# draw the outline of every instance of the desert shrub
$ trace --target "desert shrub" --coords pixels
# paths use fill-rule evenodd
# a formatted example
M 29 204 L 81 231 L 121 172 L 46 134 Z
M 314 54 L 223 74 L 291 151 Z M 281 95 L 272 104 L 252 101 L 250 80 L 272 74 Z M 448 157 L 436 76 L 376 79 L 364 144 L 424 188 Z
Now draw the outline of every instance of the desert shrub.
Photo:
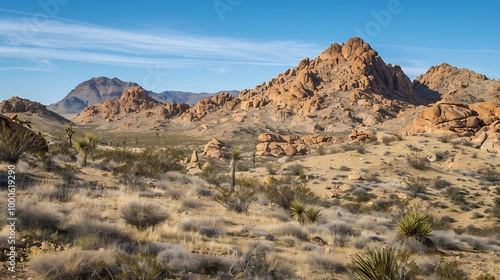
M 26 153 L 31 153 L 29 154 L 37 153 L 47 148 L 47 144 L 45 140 L 39 135 L 31 131 L 27 131 L 13 132 L 3 127 L 0 132 L 0 161 L 4 161 L 10 163 L 14 163 L 18 162 L 21 157 Z
M 269 175 L 276 175 L 279 171 L 281 169 L 281 165 L 272 163 L 268 163 L 270 164 L 266 164 L 265 167 L 266 170 Z
M 169 218 L 169 214 L 164 211 L 159 205 L 152 203 L 131 202 L 126 205 L 120 209 L 120 214 L 122 219 L 124 219 L 126 223 L 133 226 L 141 231 L 151 226 L 153 229 L 164 222 Z
M 299 176 L 303 174 L 305 174 L 306 167 L 300 164 L 293 164 L 295 165 L 290 165 L 287 169 L 289 170 L 292 175 Z
M 413 238 L 426 244 L 430 244 L 431 240 L 429 238 L 433 230 L 432 225 L 429 220 L 429 216 L 426 214 L 420 213 L 415 210 L 407 213 L 396 221 L 396 231 L 399 239 L 405 240 L 409 238 Z
M 272 178 L 271 182 L 264 190 L 266 195 L 271 202 L 287 210 L 290 209 L 292 202 L 296 200 L 300 201 L 303 203 L 314 203 L 317 199 L 313 192 L 304 184 L 288 179 L 278 179 Z
M 181 204 L 181 208 L 184 209 L 196 209 L 200 208 L 204 206 L 203 203 L 196 199 L 192 198 L 188 198 L 188 199 L 183 200 Z
M 340 222 L 331 224 L 328 226 L 328 230 L 332 233 L 336 235 L 345 236 L 360 236 L 361 232 L 359 231 L 354 230 L 351 226 L 343 222 Z
M 198 262 L 198 255 L 188 252 L 184 245 L 174 244 L 165 244 L 166 248 L 159 253 L 156 258 L 156 262 L 160 265 L 174 271 L 179 272 L 192 272 L 197 270 Z
M 339 171 L 348 171 L 352 170 L 348 167 L 343 165 L 339 167 Z
M 442 189 L 448 187 L 452 185 L 451 182 L 448 181 L 444 179 L 436 177 L 432 182 L 432 186 L 436 189 Z
M 326 154 L 325 147 L 323 146 L 319 146 L 317 150 L 319 155 L 322 156 Z
M 468 279 L 468 274 L 460 268 L 462 266 L 460 262 L 456 261 L 456 260 L 448 262 L 442 259 L 441 260 L 437 265 L 434 273 L 437 278 L 438 276 L 438 279 L 447 280 L 464 279 Z
M 84 251 L 80 249 L 71 249 L 66 251 L 45 253 L 33 257 L 30 263 L 30 270 L 34 272 L 39 278 L 59 280 L 74 279 L 115 279 L 114 274 L 117 270 L 114 260 L 113 254 L 109 251 L 100 251 L 94 250 Z
M 449 198 L 452 203 L 460 205 L 467 203 L 464 195 L 460 188 L 451 186 L 450 186 L 446 188 L 445 195 Z
M 300 227 L 296 225 L 290 224 L 286 225 L 281 226 L 275 230 L 275 234 L 277 235 L 286 236 L 291 236 L 303 241 L 307 241 L 308 239 L 308 233 L 305 231 Z
M 426 191 L 429 181 L 427 178 L 409 176 L 411 177 L 408 178 L 403 181 L 406 186 L 406 190 L 410 191 L 413 195 L 415 197 L 419 194 L 427 192 Z
M 63 216 L 59 213 L 53 210 L 48 210 L 51 208 L 35 205 L 30 205 L 30 207 L 22 208 L 17 209 L 16 215 L 18 219 L 16 225 L 20 231 L 28 231 L 43 230 L 53 232 L 57 231 L 61 228 L 63 220 Z
M 417 153 L 407 154 L 406 159 L 407 163 L 412 167 L 418 170 L 422 170 L 426 169 L 429 163 L 428 159 L 424 156 L 421 156 L 421 155 Z
M 219 186 L 226 180 L 225 176 L 221 174 L 223 170 L 215 165 L 210 162 L 210 161 L 205 164 L 203 168 L 203 172 L 201 176 L 207 183 L 212 185 Z
M 361 154 L 365 152 L 366 150 L 364 145 L 360 143 L 349 143 L 341 146 L 340 148 L 346 152 L 349 151 L 355 151 Z
M 361 280 L 400 279 L 404 279 L 403 268 L 404 268 L 400 261 L 400 257 L 396 249 L 389 247 L 374 249 L 369 249 L 365 252 L 355 253 L 352 259 L 351 263 L 348 267 L 354 279 Z
M 500 198 L 496 197 L 494 200 L 494 207 L 492 209 L 491 215 L 496 218 L 500 220 Z
M 347 267 L 342 263 L 338 262 L 334 257 L 331 257 L 327 255 L 321 254 L 313 254 L 309 260 L 309 263 L 314 266 L 318 267 L 322 271 L 326 271 L 334 273 L 342 273 L 347 271 Z
M 484 167 L 480 169 L 479 168 L 478 173 L 481 175 L 483 180 L 490 182 L 499 182 L 500 180 L 500 172 L 491 167 Z
M 235 187 L 234 191 L 231 191 L 230 188 L 223 187 L 219 187 L 215 196 L 214 197 L 214 201 L 220 204 L 229 211 L 233 211 L 239 213 L 247 212 L 249 207 L 255 200 L 255 188 L 254 184 L 249 181 L 245 182 L 239 181 L 237 186 Z
M 237 261 L 231 271 L 237 278 L 242 279 L 257 279 L 266 277 L 269 274 L 270 266 L 267 260 L 267 253 L 268 249 L 264 246 L 259 243 L 254 243 L 250 244 L 248 248 Z
M 136 153 L 131 150 L 130 150 L 123 148 L 118 148 L 116 149 L 102 149 L 98 151 L 97 151 L 92 155 L 92 159 L 94 160 L 105 159 L 119 163 L 131 162 L 137 159 L 138 155 L 138 153 Z
M 370 200 L 371 198 L 375 198 L 376 196 L 372 194 L 369 193 L 366 189 L 362 188 L 356 188 L 351 191 L 351 195 L 355 196 L 354 197 L 354 201 L 359 202 L 366 202 Z
M 166 279 L 172 274 L 167 268 L 160 265 L 155 261 L 155 256 L 150 254 L 126 254 L 121 252 L 116 255 L 115 260 L 117 268 L 117 272 L 112 279 Z
M 115 226 L 115 225 L 103 222 L 95 221 L 88 219 L 86 219 L 81 222 L 70 224 L 66 230 L 66 237 L 69 242 L 73 242 L 73 245 L 86 250 L 96 250 L 101 248 L 112 247 L 116 245 L 127 245 L 132 243 L 132 237 L 126 232 Z

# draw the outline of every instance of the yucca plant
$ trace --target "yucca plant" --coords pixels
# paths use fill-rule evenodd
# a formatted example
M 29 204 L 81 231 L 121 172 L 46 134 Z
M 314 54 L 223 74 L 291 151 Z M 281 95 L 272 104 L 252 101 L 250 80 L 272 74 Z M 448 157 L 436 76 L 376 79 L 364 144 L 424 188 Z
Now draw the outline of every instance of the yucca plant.
M 313 223 L 318 222 L 322 215 L 321 212 L 321 210 L 317 207 L 313 205 L 309 205 L 305 210 L 305 214 L 306 218 L 309 223 Z
M 301 201 L 297 200 L 295 200 L 291 202 L 290 208 L 291 216 L 295 219 L 301 224 L 303 225 L 307 223 L 306 212 L 306 208 Z
M 406 279 L 403 270 L 403 266 L 398 259 L 400 259 L 399 255 L 395 249 L 391 247 L 386 248 L 370 249 L 366 252 L 356 253 L 352 258 L 352 263 L 348 266 L 354 278 L 352 279 L 363 280 L 393 280 Z
M 399 218 L 396 222 L 396 231 L 398 236 L 401 240 L 405 240 L 409 238 L 414 238 L 419 241 L 423 242 L 425 244 L 429 244 L 430 240 L 429 238 L 433 230 L 432 225 L 430 221 L 430 217 L 426 214 L 420 213 L 414 210 Z
M 306 207 L 300 200 L 293 200 L 290 207 L 291 216 L 295 219 L 301 224 L 304 225 L 308 223 L 313 223 L 318 221 L 321 216 L 321 211 L 318 207 L 311 205 Z

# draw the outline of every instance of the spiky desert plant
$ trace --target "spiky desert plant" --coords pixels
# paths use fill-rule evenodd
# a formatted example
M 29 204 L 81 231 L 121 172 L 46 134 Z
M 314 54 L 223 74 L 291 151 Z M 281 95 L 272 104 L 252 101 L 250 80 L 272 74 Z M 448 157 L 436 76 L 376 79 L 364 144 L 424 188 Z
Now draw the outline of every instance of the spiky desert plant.
M 291 202 L 290 207 L 290 213 L 293 218 L 297 220 L 300 224 L 304 225 L 307 223 L 307 219 L 305 214 L 306 210 L 306 208 L 302 202 L 298 200 L 295 200 Z
M 0 131 L 0 160 L 5 161 L 11 163 L 15 163 L 26 153 L 35 153 L 38 151 L 43 151 L 47 147 L 47 143 L 40 135 L 30 131 L 24 131 L 14 132 L 8 129 L 4 128 Z
M 233 192 L 234 192 L 236 181 L 235 177 L 236 169 L 236 162 L 239 160 L 240 156 L 239 148 L 237 147 L 236 147 L 231 151 L 230 158 L 231 159 L 230 166 L 231 173 L 230 182 L 230 191 Z
M 409 238 L 414 238 L 417 240 L 427 244 L 430 240 L 429 238 L 433 230 L 432 225 L 430 221 L 430 217 L 426 214 L 417 212 L 418 211 L 414 210 L 399 218 L 396 222 L 396 231 L 398 236 L 401 240 L 405 240 Z
M 72 141 L 72 137 L 75 132 L 76 132 L 74 128 L 73 127 L 73 123 L 71 122 L 69 122 L 68 126 L 65 130 L 66 133 L 69 139 L 69 143 L 71 147 L 73 145 Z
M 309 205 L 305 210 L 305 216 L 308 222 L 309 223 L 313 223 L 318 222 L 321 217 L 322 217 L 321 210 L 321 209 L 316 206 L 312 205 Z
M 82 167 L 86 167 L 87 163 L 87 159 L 90 154 L 96 149 L 99 142 L 98 136 L 92 133 L 88 132 L 89 133 L 86 133 L 84 137 L 76 139 L 74 144 L 74 148 L 83 154 L 83 157 L 81 165 Z
M 352 258 L 352 262 L 349 267 L 354 279 L 361 280 L 393 280 L 406 279 L 402 270 L 403 267 L 399 261 L 400 258 L 395 248 L 390 247 L 374 249 L 368 249 L 367 252 L 356 253 Z

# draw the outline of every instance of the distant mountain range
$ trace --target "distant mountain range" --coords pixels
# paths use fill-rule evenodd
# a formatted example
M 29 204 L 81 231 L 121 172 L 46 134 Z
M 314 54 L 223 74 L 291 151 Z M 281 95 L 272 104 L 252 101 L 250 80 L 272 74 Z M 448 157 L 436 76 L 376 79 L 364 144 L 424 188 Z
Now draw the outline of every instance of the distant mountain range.
M 85 108 L 104 101 L 118 98 L 129 89 L 139 86 L 136 82 L 125 82 L 117 78 L 99 77 L 95 77 L 81 83 L 76 86 L 68 95 L 58 102 L 47 106 L 48 109 L 59 114 L 76 114 L 82 112 Z M 218 94 L 216 93 L 199 93 L 176 91 L 166 91 L 158 93 L 147 91 L 152 98 L 164 103 L 185 103 L 191 106 L 195 104 L 200 100 Z M 239 91 L 232 90 L 230 91 L 225 91 L 235 96 L 239 95 Z

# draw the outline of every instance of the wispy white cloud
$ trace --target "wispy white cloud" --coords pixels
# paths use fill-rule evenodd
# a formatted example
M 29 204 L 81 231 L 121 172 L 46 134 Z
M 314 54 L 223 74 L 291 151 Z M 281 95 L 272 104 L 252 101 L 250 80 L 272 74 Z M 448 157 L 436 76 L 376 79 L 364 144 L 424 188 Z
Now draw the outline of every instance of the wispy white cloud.
M 126 30 L 58 20 L 49 20 L 38 25 L 28 26 L 20 18 L 0 19 L 0 57 L 23 59 L 67 60 L 112 65 L 142 66 L 147 65 L 160 65 L 165 68 L 185 68 L 207 66 L 220 68 L 220 64 L 240 65 L 287 66 L 294 65 L 303 58 L 310 55 L 319 53 L 322 48 L 314 44 L 291 41 L 254 41 L 245 39 L 184 33 L 173 30 Z

